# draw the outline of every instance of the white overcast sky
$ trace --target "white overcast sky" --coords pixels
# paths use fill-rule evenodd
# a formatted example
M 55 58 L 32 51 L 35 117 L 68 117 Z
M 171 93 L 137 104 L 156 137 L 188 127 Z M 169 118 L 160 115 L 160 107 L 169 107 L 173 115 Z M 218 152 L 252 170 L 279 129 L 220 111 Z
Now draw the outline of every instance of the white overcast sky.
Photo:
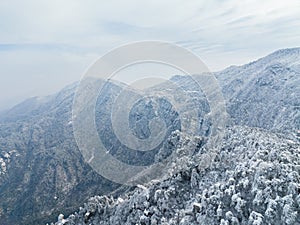
M 79 80 L 89 65 L 110 49 L 129 42 L 143 40 L 161 40 L 176 43 L 196 53 L 212 71 L 220 70 L 230 65 L 240 65 L 268 54 L 278 49 L 292 47 L 300 47 L 300 0 L 198 0 L 153 0 L 149 1 L 135 0 L 111 1 L 97 0 L 0 0 L 0 110 L 7 108 L 29 97 L 54 93 L 69 83 Z

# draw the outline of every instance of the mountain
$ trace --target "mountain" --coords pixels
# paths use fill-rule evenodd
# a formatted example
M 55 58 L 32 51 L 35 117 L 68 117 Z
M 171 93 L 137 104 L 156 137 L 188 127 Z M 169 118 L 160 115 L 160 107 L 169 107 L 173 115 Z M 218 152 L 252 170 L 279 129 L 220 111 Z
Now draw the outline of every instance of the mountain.
M 176 143 L 176 152 L 184 150 L 190 153 L 188 157 L 178 157 L 166 173 L 168 177 L 160 181 L 155 180 L 143 186 L 137 186 L 135 190 L 126 193 L 115 199 L 109 196 L 94 196 L 75 213 L 66 218 L 61 213 L 56 224 L 139 224 L 143 225 L 154 224 L 178 224 L 182 225 L 203 224 L 219 224 L 223 225 L 236 224 L 300 224 L 300 189 L 299 172 L 300 136 L 299 128 L 300 114 L 299 106 L 300 92 L 300 74 L 299 70 L 300 58 L 300 49 L 288 49 L 278 51 L 264 58 L 240 67 L 231 67 L 216 74 L 221 86 L 227 102 L 228 111 L 234 124 L 239 124 L 239 126 L 234 125 L 226 130 L 222 140 L 216 147 L 217 156 L 208 168 L 204 167 L 201 163 L 201 155 L 206 151 L 213 150 L 197 145 L 196 136 L 189 137 L 184 134 L 178 134 L 180 141 Z M 188 90 L 194 82 L 188 77 L 176 77 Z
M 0 173 L 0 224 L 39 224 L 44 223 L 55 214 L 62 209 L 67 212 L 71 212 L 75 210 L 79 204 L 88 199 L 88 196 L 105 193 L 116 185 L 102 177 L 92 170 L 89 165 L 85 163 L 75 141 L 71 122 L 72 104 L 76 86 L 72 85 L 64 89 L 55 95 L 40 99 L 36 98 L 28 100 L 21 104 L 13 108 L 0 118 L 0 157 L 2 164 L 2 169 Z
M 179 220 L 173 212 L 178 212 L 177 217 L 188 221 L 196 216 L 189 209 L 197 210 L 204 189 L 219 183 L 232 184 L 224 170 L 233 171 L 230 176 L 234 176 L 236 181 L 233 185 L 238 185 L 241 179 L 235 172 L 239 167 L 243 174 L 250 167 L 255 167 L 259 170 L 261 164 L 251 162 L 259 159 L 255 152 L 270 150 L 273 145 L 275 150 L 282 151 L 282 155 L 289 155 L 291 159 L 278 169 L 278 174 L 283 173 L 285 167 L 295 170 L 297 161 L 296 154 L 299 149 L 297 136 L 300 129 L 299 90 L 300 48 L 282 50 L 243 66 L 231 67 L 215 74 L 223 91 L 229 113 L 234 126 L 228 130 L 224 140 L 216 150 L 227 154 L 206 171 L 196 169 L 197 175 L 191 176 L 200 163 L 192 159 L 201 156 L 202 145 L 193 145 L 196 153 L 191 157 L 184 158 L 189 166 L 171 171 L 170 177 L 158 183 L 151 183 L 146 188 L 140 187 L 130 193 L 131 188 L 127 188 L 114 183 L 97 174 L 84 160 L 75 140 L 72 124 L 72 105 L 78 83 L 71 85 L 54 95 L 42 98 L 31 98 L 0 115 L 0 224 L 44 224 L 55 219 L 59 213 L 68 215 L 76 210 L 84 202 L 88 202 L 79 212 L 67 219 L 69 224 L 89 224 L 98 220 L 106 221 L 109 217 L 116 220 L 113 224 L 125 224 L 122 214 L 127 215 L 129 221 L 142 224 L 148 224 L 140 221 L 141 212 L 134 209 L 127 211 L 127 204 L 141 204 L 134 197 L 145 199 L 139 195 L 148 189 L 164 197 L 154 197 L 159 199 L 159 207 L 151 209 L 162 215 L 157 215 L 157 221 Z M 97 111 L 96 118 L 98 131 L 103 142 L 115 146 L 110 153 L 124 162 L 129 160 L 134 164 L 145 164 L 153 162 L 156 154 L 190 148 L 181 142 L 170 144 L 167 140 L 147 156 L 145 161 L 140 161 L 140 156 L 135 152 L 123 154 L 121 146 L 113 132 L 110 117 L 111 104 L 117 97 L 122 85 L 115 83 L 107 83 L 105 94 L 97 100 Z M 134 108 L 129 117 L 132 130 L 141 138 L 145 138 L 149 135 L 148 124 L 156 112 L 169 126 L 168 136 L 174 135 L 174 131 L 182 128 L 176 112 L 166 99 L 160 98 L 158 106 L 149 101 L 141 101 Z M 189 94 L 193 95 L 193 102 L 184 110 L 189 111 L 193 105 L 198 109 L 200 121 L 198 136 L 209 136 L 211 121 L 205 117 L 209 111 L 209 105 L 203 93 L 193 93 L 195 83 L 187 76 L 174 76 L 172 81 L 182 86 Z M 215 201 L 224 203 L 223 215 L 219 217 L 226 223 L 225 211 L 234 208 L 228 198 L 219 197 Z M 191 190 L 190 183 L 193 176 L 197 177 L 198 188 L 190 195 Z M 240 197 L 249 203 L 253 196 L 240 191 Z M 255 172 L 246 176 L 252 184 L 259 175 Z M 251 156 L 244 158 L 236 158 L 240 151 L 249 152 Z M 245 220 L 237 210 L 230 210 L 239 221 Z M 105 196 L 113 191 L 115 198 L 123 194 L 124 196 L 118 200 Z M 175 187 L 175 196 L 167 197 L 170 191 L 167 187 Z M 170 210 L 161 207 L 171 207 L 174 202 L 178 205 L 178 209 Z M 254 210 L 256 204 L 249 208 L 262 215 L 265 209 Z M 205 222 L 210 214 L 201 212 Z M 90 196 L 104 195 L 89 201 Z M 279 195 L 283 198 L 288 193 L 284 191 Z M 275 155 L 274 160 L 281 161 L 280 156 Z M 298 209 L 295 203 L 288 207 Z M 194 141 L 194 136 L 186 138 Z M 213 195 L 209 193 L 205 196 L 209 198 Z M 292 196 L 293 201 L 297 201 L 295 195 Z M 249 218 L 251 212 L 243 216 Z M 259 218 L 259 215 L 253 214 L 252 217 Z M 145 220 L 149 220 L 149 216 L 145 215 Z M 210 224 L 215 224 L 216 220 L 212 220 Z M 147 210 L 151 208 L 152 199 Z M 149 215 L 157 214 L 149 211 Z M 61 216 L 59 224 L 64 220 Z M 265 163 L 271 163 L 268 158 Z M 181 140 L 185 134 L 180 135 Z M 89 207 L 96 208 L 91 211 Z M 229 161 L 225 166 L 224 161 Z
M 258 127 L 270 130 L 283 132 L 290 131 L 295 132 L 300 129 L 300 69 L 300 48 L 295 48 L 291 49 L 286 49 L 277 51 L 263 58 L 245 65 L 230 67 L 216 74 L 228 103 L 227 108 L 229 113 L 232 117 L 235 124 L 244 125 L 254 127 Z

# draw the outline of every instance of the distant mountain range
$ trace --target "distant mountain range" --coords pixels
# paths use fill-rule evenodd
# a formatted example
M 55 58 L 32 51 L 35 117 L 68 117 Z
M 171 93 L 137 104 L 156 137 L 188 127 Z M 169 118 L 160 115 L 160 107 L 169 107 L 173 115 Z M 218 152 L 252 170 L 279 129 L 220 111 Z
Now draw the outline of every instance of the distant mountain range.
M 278 206 L 278 217 L 270 224 L 293 224 L 300 223 L 297 193 L 300 187 L 298 165 L 300 121 L 300 48 L 278 50 L 261 59 L 242 66 L 233 66 L 215 74 L 222 89 L 232 123 L 218 149 L 220 156 L 207 171 L 199 171 L 196 159 L 202 151 L 202 145 L 198 146 L 188 166 L 172 172 L 169 178 L 158 183 L 152 183 L 144 188 L 126 188 L 105 179 L 98 174 L 85 162 L 75 142 L 72 126 L 72 104 L 78 83 L 68 86 L 55 95 L 41 98 L 32 98 L 0 114 L 0 224 L 44 224 L 55 219 L 60 212 L 67 215 L 75 211 L 86 201 L 85 207 L 66 220 L 60 217 L 58 224 L 102 224 L 145 224 L 246 224 L 245 221 L 253 220 L 252 224 L 265 224 L 268 217 L 262 214 L 274 203 L 265 200 L 272 197 Z M 270 167 L 278 174 L 271 177 L 288 186 L 277 184 L 275 193 L 281 198 L 277 201 L 276 196 L 258 197 L 268 192 L 259 179 L 269 179 L 263 171 Z M 100 97 L 97 104 L 108 106 L 120 89 L 119 84 L 109 82 L 105 96 Z M 209 113 L 209 107 L 202 92 L 194 96 L 200 111 L 199 118 Z M 176 76 L 171 79 L 181 84 L 188 90 L 194 90 L 189 77 Z M 98 130 L 103 134 L 104 142 L 114 142 L 115 138 L 111 130 L 99 125 Z M 133 127 L 138 135 L 147 136 L 146 125 L 149 119 L 146 114 L 145 122 Z M 175 130 L 180 129 L 174 112 L 172 117 L 166 117 L 171 126 L 169 135 Z M 203 121 L 198 134 L 206 136 L 209 132 L 210 121 Z M 110 129 L 109 118 L 103 110 L 96 117 Z M 95 197 L 89 200 L 91 196 L 104 195 L 113 191 L 114 196 L 124 196 L 118 200 L 107 197 Z M 124 155 L 117 148 L 112 155 L 126 157 L 122 160 L 135 159 L 128 155 Z M 178 146 L 191 150 L 180 142 L 174 145 L 174 151 L 178 151 Z M 163 144 L 158 150 L 169 150 L 170 146 Z M 248 181 L 243 190 L 240 185 Z M 292 205 L 285 205 L 289 201 L 295 201 Z M 193 143 L 193 137 L 187 137 L 189 141 Z M 148 155 L 150 161 L 155 155 Z M 169 111 L 162 111 L 162 116 Z M 213 218 L 214 213 L 220 214 Z M 143 103 L 142 108 L 148 105 Z M 136 118 L 132 117 L 133 124 Z M 289 187 L 294 185 L 298 188 Z

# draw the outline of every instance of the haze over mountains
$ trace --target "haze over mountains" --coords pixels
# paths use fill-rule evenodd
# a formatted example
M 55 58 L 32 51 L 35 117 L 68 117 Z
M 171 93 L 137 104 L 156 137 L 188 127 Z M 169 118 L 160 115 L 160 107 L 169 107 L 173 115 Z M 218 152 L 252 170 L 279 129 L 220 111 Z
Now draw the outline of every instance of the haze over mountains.
M 197 160 L 203 152 L 203 143 L 199 144 L 195 138 L 178 134 L 179 141 L 170 146 L 168 140 L 158 149 L 177 151 L 181 149 L 192 153 L 181 161 L 176 162 L 182 168 L 173 168 L 168 179 L 152 184 L 144 188 L 138 188 L 124 196 L 125 189 L 118 189 L 119 185 L 105 179 L 95 172 L 84 161 L 74 139 L 72 125 L 72 104 L 77 84 L 70 85 L 54 95 L 41 98 L 32 98 L 0 114 L 0 224 L 41 224 L 55 220 L 59 213 L 67 215 L 77 210 L 84 202 L 88 202 L 78 213 L 67 220 L 60 218 L 59 224 L 222 224 L 266 224 L 270 221 L 265 214 L 268 208 L 274 220 L 271 224 L 300 224 L 299 211 L 299 151 L 300 109 L 300 48 L 278 50 L 261 59 L 243 66 L 233 66 L 215 74 L 223 91 L 227 104 L 227 109 L 233 125 L 227 132 L 222 143 L 217 148 L 220 155 L 209 169 L 202 171 Z M 110 83 L 104 96 L 97 103 L 102 106 L 110 103 L 120 88 L 116 83 Z M 194 96 L 200 112 L 199 116 L 204 118 L 209 111 L 209 107 L 203 95 L 199 93 Z M 145 122 L 133 127 L 138 135 L 147 136 L 147 121 L 152 118 L 145 114 Z M 181 84 L 188 90 L 193 90 L 193 84 L 188 77 L 177 76 L 172 79 Z M 170 134 L 180 128 L 174 112 L 172 117 L 168 117 L 170 126 Z M 115 142 L 110 129 L 99 128 L 106 142 Z M 88 201 L 91 196 L 109 193 L 116 189 L 115 196 L 122 195 L 122 199 L 114 200 L 109 197 L 95 197 Z M 204 136 L 209 133 L 210 125 L 209 121 L 204 120 L 198 134 Z M 108 118 L 100 112 L 99 120 L 110 128 Z M 277 183 L 268 191 L 268 181 Z M 116 149 L 112 154 L 124 156 Z M 141 103 L 141 109 L 147 108 L 147 104 Z M 162 101 L 160 108 L 169 104 Z M 162 110 L 161 115 L 171 112 Z M 135 124 L 136 118 L 132 116 L 132 123 Z M 125 155 L 124 161 L 132 156 Z M 272 198 L 275 202 L 268 201 Z

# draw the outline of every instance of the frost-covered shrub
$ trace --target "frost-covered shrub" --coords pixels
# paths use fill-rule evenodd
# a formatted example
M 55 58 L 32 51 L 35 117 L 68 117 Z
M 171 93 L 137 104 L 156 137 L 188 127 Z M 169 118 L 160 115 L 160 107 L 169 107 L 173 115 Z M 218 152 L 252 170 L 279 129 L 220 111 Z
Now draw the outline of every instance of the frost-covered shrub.
M 132 192 L 116 200 L 106 196 L 91 198 L 89 202 L 75 214 L 75 218 L 70 216 L 66 224 L 70 225 L 77 224 L 121 224 L 158 225 L 162 224 L 175 225 L 213 224 L 222 225 L 269 225 L 300 224 L 300 191 L 300 169 L 296 169 L 300 162 L 299 143 L 287 144 L 288 140 L 274 134 L 270 134 L 256 129 L 238 127 L 231 130 L 227 136 L 225 141 L 220 145 L 218 150 L 220 153 L 218 158 L 211 168 L 203 168 L 197 160 L 205 150 L 197 151 L 198 155 L 192 158 L 183 152 L 193 152 L 185 145 L 195 149 L 192 138 L 186 137 L 179 139 L 183 142 L 178 143 L 179 148 L 178 152 L 184 156 L 174 160 L 167 175 L 163 180 L 152 182 L 144 186 L 139 186 Z

